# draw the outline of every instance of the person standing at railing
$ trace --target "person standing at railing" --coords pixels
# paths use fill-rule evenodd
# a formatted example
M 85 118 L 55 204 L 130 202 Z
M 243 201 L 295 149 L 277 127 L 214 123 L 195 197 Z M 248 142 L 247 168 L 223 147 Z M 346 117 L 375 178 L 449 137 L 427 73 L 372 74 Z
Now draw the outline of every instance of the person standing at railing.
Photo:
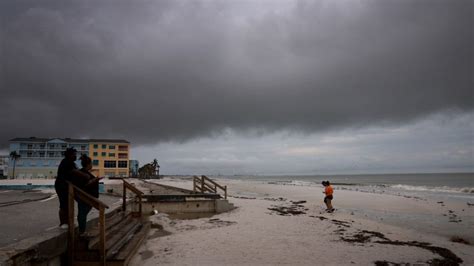
M 88 178 L 88 176 L 82 172 L 77 169 L 75 162 L 77 159 L 77 151 L 73 148 L 67 148 L 64 153 L 65 158 L 61 162 L 58 168 L 57 176 L 55 182 L 55 189 L 60 203 L 59 210 L 60 227 L 63 229 L 67 229 L 68 227 L 68 185 L 66 181 L 74 182 L 75 179 L 80 178 Z
M 99 196 L 99 182 L 100 178 L 96 177 L 91 173 L 92 167 L 92 162 L 91 158 L 86 155 L 82 155 L 80 159 L 82 168 L 80 170 L 83 174 L 87 175 L 87 178 L 78 179 L 73 183 L 85 192 L 93 197 L 98 198 Z M 82 236 L 85 233 L 87 220 L 87 215 L 93 207 L 77 198 L 78 206 L 78 214 L 77 218 L 79 226 L 79 232 Z

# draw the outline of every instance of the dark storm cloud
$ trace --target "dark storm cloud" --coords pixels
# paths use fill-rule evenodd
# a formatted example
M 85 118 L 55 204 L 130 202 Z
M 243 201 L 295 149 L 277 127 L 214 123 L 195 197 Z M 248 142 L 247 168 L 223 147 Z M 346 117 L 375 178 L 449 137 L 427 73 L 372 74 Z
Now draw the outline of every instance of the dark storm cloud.
M 217 132 L 223 128 L 268 130 L 291 129 L 312 132 L 341 127 L 348 127 L 382 123 L 400 123 L 445 110 L 469 111 L 473 109 L 473 1 L 300 1 L 296 2 L 254 1 L 133 1 L 32 1 L 1 1 L 0 6 L 0 85 L 1 90 L 0 141 L 4 148 L 9 138 L 33 136 L 44 137 L 104 137 L 125 138 L 137 144 L 150 143 L 165 140 L 184 140 Z

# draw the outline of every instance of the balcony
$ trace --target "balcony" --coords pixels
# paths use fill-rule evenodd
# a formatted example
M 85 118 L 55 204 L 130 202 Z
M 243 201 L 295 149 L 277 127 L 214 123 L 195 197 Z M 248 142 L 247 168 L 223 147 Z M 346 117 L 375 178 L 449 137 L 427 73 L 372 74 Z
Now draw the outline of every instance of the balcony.
M 128 146 L 126 146 L 120 145 L 118 149 L 120 151 L 128 151 Z

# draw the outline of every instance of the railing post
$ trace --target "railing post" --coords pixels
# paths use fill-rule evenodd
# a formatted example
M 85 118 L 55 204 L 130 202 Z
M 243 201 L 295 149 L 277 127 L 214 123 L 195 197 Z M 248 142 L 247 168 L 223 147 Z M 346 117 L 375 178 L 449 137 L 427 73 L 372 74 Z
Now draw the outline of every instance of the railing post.
M 105 242 L 105 212 L 104 207 L 101 206 L 99 210 L 99 227 L 100 233 L 99 246 L 100 263 L 105 266 L 106 265 L 106 261 Z
M 138 195 L 139 199 L 139 217 L 142 217 L 142 196 L 140 195 Z
M 196 176 L 194 176 L 193 179 L 193 192 L 196 192 Z
M 125 213 L 126 210 L 126 185 L 124 180 L 123 185 L 123 201 L 122 208 Z
M 225 195 L 225 199 L 227 199 L 227 186 L 224 186 L 225 190 L 224 189 Z
M 204 186 L 205 176 L 201 176 L 201 193 L 204 193 Z
M 74 223 L 74 189 L 72 185 L 68 183 L 68 256 L 69 264 L 73 266 L 74 256 L 75 243 L 74 230 L 75 230 Z

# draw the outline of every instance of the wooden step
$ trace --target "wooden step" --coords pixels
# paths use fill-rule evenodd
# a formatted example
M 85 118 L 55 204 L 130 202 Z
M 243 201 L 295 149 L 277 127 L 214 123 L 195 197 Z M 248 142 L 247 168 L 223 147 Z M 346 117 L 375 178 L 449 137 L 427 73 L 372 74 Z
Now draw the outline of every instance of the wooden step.
M 109 217 L 108 218 L 106 214 L 105 227 L 106 231 L 113 227 L 119 223 L 128 215 L 130 215 L 129 213 L 125 213 L 122 211 L 120 211 L 115 213 Z M 90 240 L 95 238 L 99 236 L 100 234 L 99 225 L 97 224 L 91 228 L 87 229 L 88 237 L 82 239 L 86 239 Z
M 106 246 L 108 247 L 106 256 L 107 258 L 107 265 L 115 265 L 120 266 L 127 265 L 146 237 L 150 228 L 150 222 L 144 222 L 140 219 L 133 218 L 131 222 L 122 225 L 120 232 L 118 232 L 107 240 Z M 95 249 L 91 250 L 82 250 L 76 251 L 74 265 L 98 265 L 99 258 L 99 254 L 98 250 Z
M 107 258 L 107 262 L 111 262 L 115 265 L 127 265 L 134 255 L 140 246 L 142 242 L 146 239 L 149 230 L 151 226 L 151 222 L 144 222 L 140 228 L 126 244 L 126 245 L 122 246 L 118 252 L 112 256 Z
M 135 224 L 136 220 L 130 215 L 126 215 L 123 219 L 112 227 L 106 230 L 105 231 L 105 250 L 109 249 L 112 246 L 111 241 L 116 241 L 127 232 L 123 232 L 124 228 L 128 229 Z M 99 249 L 100 239 L 100 235 L 90 240 L 88 245 L 88 249 L 92 250 L 93 249 Z
M 128 214 L 112 226 L 105 230 L 105 238 L 106 242 L 107 242 L 119 232 L 120 232 L 122 228 L 126 226 L 131 222 L 133 221 L 132 215 Z M 99 247 L 100 238 L 100 234 L 96 236 L 89 240 L 88 245 L 88 249 L 98 249 Z M 106 244 L 106 248 L 107 250 L 107 246 Z
M 139 220 L 135 219 L 132 220 L 132 221 L 123 227 L 114 235 L 110 238 L 106 240 L 106 243 L 107 257 L 111 257 L 114 254 L 118 252 L 122 246 L 123 246 L 133 237 L 135 233 L 141 229 L 142 225 L 142 224 Z
M 75 254 L 74 256 L 76 260 L 87 261 L 93 261 L 99 259 L 99 255 L 98 248 L 94 249 L 93 247 L 99 245 L 100 235 L 98 225 L 87 230 L 87 237 L 77 235 L 76 239 L 75 250 Z M 129 218 L 130 214 L 127 214 L 121 211 L 115 213 L 106 218 L 105 226 L 106 240 L 110 235 L 121 227 L 120 223 L 126 223 Z

